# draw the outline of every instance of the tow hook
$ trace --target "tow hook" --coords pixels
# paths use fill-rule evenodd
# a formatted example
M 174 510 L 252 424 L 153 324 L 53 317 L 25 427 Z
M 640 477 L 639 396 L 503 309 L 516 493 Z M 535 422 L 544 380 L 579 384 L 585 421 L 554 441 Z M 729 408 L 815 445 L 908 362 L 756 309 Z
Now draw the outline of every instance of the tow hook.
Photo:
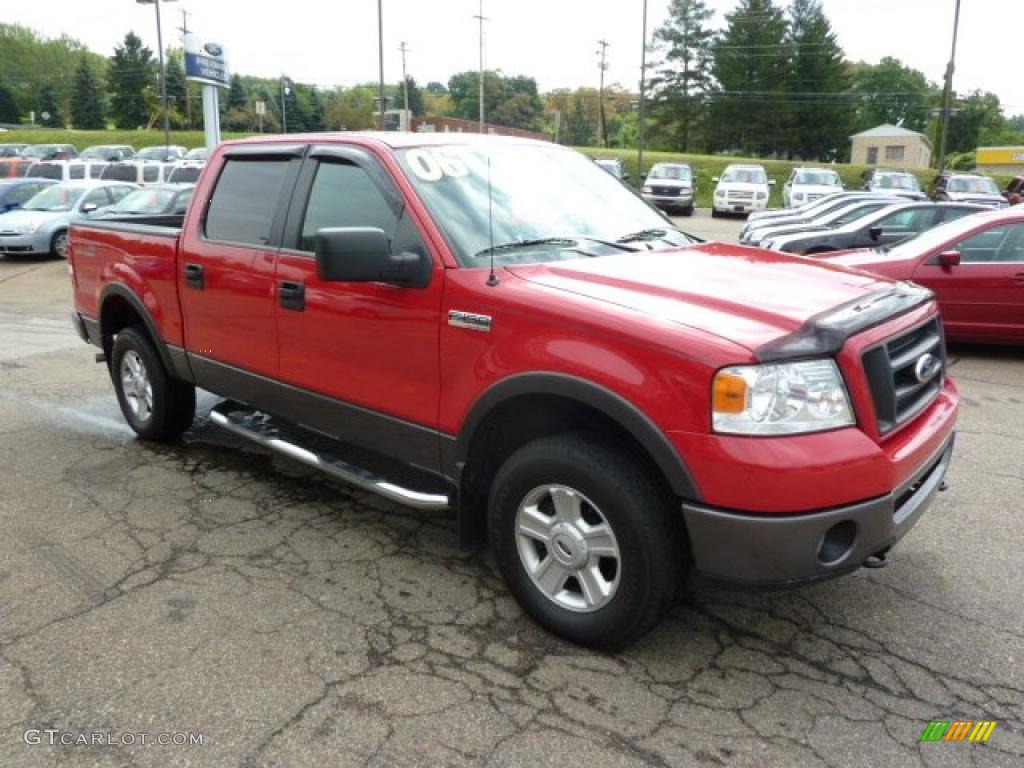
M 885 568 L 890 563 L 887 559 L 887 550 L 883 550 L 868 557 L 863 564 L 863 567 L 873 569 L 878 569 Z

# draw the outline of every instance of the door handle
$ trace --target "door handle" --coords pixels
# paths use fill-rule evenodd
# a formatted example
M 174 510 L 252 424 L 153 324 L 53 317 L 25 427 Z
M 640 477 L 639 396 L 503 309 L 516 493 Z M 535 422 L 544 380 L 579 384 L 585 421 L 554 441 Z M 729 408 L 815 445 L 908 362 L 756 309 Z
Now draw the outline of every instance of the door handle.
M 279 285 L 278 296 L 279 294 L 279 305 L 284 309 L 295 311 L 304 311 L 305 307 L 305 285 L 299 282 L 283 281 Z
M 185 281 L 188 286 L 199 290 L 203 290 L 205 286 L 204 279 L 204 270 L 203 266 L 196 264 L 186 264 L 185 269 Z
M 1018 282 L 1024 282 L 1024 272 L 1020 273 L 1018 273 L 1014 276 L 1014 280 Z

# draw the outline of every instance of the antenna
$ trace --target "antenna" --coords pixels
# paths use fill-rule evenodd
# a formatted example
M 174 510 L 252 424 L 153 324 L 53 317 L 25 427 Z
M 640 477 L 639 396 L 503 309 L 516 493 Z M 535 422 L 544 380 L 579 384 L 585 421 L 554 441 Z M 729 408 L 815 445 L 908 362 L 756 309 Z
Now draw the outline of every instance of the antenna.
M 494 264 L 494 255 L 495 251 L 494 246 L 493 217 L 493 197 L 491 181 L 491 158 L 488 150 L 487 155 L 487 175 L 488 197 L 488 219 L 490 254 L 490 271 L 487 281 L 487 285 L 491 287 L 497 286 L 500 282 L 496 274 Z

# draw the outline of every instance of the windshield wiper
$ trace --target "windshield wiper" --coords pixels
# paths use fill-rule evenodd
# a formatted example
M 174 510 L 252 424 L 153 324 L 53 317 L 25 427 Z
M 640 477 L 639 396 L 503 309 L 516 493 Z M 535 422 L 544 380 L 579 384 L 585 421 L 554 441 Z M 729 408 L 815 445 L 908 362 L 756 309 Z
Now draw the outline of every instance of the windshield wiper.
M 581 240 L 595 243 L 616 249 L 621 251 L 632 252 L 636 250 L 621 243 L 603 240 L 586 236 L 574 236 L 570 237 L 552 237 L 529 239 L 504 243 L 483 249 L 474 255 L 474 258 L 478 258 L 491 254 L 489 253 L 546 245 L 558 245 L 567 248 L 573 248 L 578 245 Z M 580 253 L 592 257 L 596 255 L 587 251 L 576 249 Z
M 669 232 L 664 229 L 645 229 L 625 235 L 617 240 L 618 243 L 640 242 L 664 238 Z

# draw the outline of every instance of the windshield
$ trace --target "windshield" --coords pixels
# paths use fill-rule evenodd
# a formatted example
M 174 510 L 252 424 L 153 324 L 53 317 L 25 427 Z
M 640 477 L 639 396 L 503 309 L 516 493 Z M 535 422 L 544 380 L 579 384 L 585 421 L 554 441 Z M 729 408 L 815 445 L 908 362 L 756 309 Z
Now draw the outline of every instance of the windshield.
M 758 168 L 730 168 L 725 171 L 721 178 L 721 182 L 760 184 L 766 184 L 766 176 L 764 171 Z
M 872 185 L 874 188 L 899 190 L 916 192 L 920 192 L 921 188 L 917 178 L 911 174 L 897 173 L 888 173 L 886 174 L 877 174 Z
M 166 181 L 174 183 L 194 183 L 198 178 L 203 169 L 196 167 L 176 167 L 170 174 Z
M 20 145 L 10 145 L 8 146 L 0 146 L 0 157 L 16 157 L 21 154 L 22 148 Z
M 842 207 L 825 216 L 820 219 L 820 224 L 831 224 L 837 226 L 841 226 L 856 221 L 865 216 L 876 211 L 880 208 L 888 206 L 884 201 L 874 201 L 866 203 L 856 203 L 846 207 Z
M 686 181 L 692 178 L 691 167 L 682 165 L 656 165 L 651 170 L 648 176 L 649 179 L 662 179 Z
M 141 150 L 135 155 L 135 159 L 146 160 L 154 160 L 163 161 L 167 158 L 177 156 L 173 148 L 157 147 L 149 147 Z
M 163 212 L 171 203 L 177 194 L 177 190 L 169 189 L 140 189 L 130 193 L 119 202 L 106 210 L 115 213 L 150 214 L 157 214 Z
M 49 187 L 34 196 L 22 207 L 27 210 L 55 212 L 71 210 L 75 204 L 86 192 L 85 187 L 70 187 L 61 185 Z
M 682 245 L 694 242 L 638 196 L 578 152 L 553 145 L 503 144 L 486 147 L 453 145 L 410 148 L 397 151 L 402 166 L 449 241 L 461 265 L 469 267 L 486 267 L 492 254 L 497 265 L 535 263 L 646 248 L 654 244 Z M 617 245 L 616 240 L 640 233 L 647 235 L 628 246 Z M 490 250 L 491 243 L 498 246 L 521 242 L 524 247 Z M 559 240 L 528 247 L 525 243 L 553 238 Z M 491 205 L 488 198 L 488 154 L 490 158 Z M 489 233 L 489 209 L 493 217 L 493 241 Z
M 828 186 L 840 186 L 841 182 L 838 174 L 832 171 L 824 170 L 807 170 L 798 172 L 794 180 L 794 184 L 803 185 Z
M 202 161 L 206 159 L 207 155 L 207 149 L 203 148 L 197 148 L 189 151 L 184 157 L 184 159 L 189 160 Z
M 951 178 L 948 184 L 948 191 L 956 193 L 971 193 L 999 195 L 998 187 L 991 179 L 980 177 L 968 177 L 966 178 Z

